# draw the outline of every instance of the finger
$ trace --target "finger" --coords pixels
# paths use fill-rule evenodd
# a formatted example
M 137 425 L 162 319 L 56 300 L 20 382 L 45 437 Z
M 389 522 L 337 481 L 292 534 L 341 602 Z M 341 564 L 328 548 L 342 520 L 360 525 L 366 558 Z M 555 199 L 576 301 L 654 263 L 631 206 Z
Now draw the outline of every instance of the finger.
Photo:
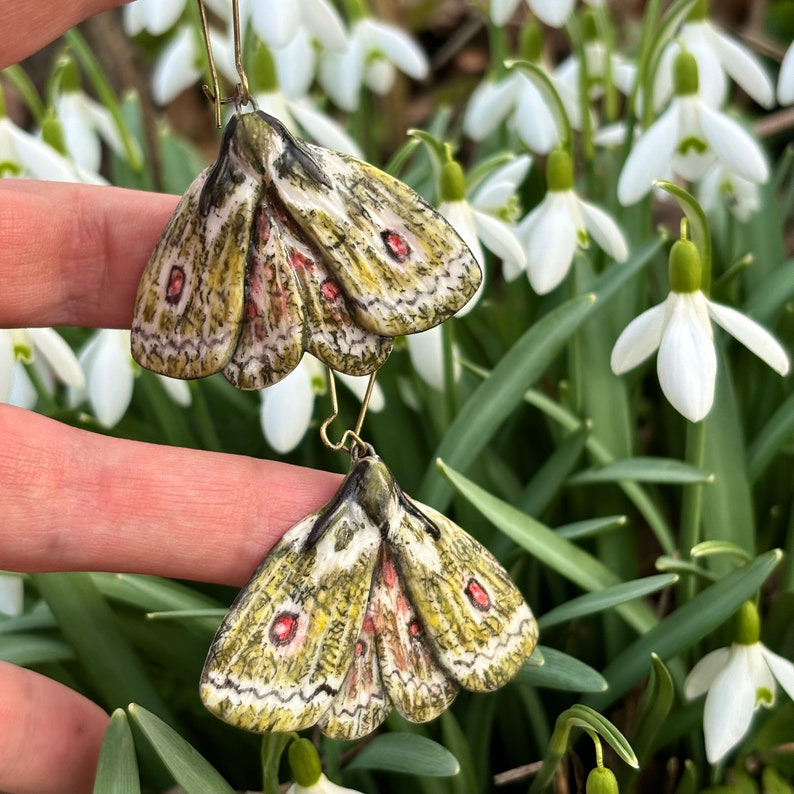
M 130 326 L 137 285 L 146 263 L 179 197 L 110 187 L 4 179 L 0 183 L 0 317 L 0 327 L 15 328 L 60 325 L 80 325 L 102 328 L 121 328 Z
M 120 5 L 130 0 L 40 0 L 33 2 L 29 1 L 22 3 L 4 3 L 1 34 L 2 42 L 2 50 L 0 56 L 0 68 L 16 63 L 51 42 L 62 33 L 93 14 Z
M 89 570 L 145 573 L 238 585 L 244 582 L 278 537 L 297 521 L 327 501 L 339 485 L 339 475 L 249 457 L 176 448 L 112 438 L 73 428 L 22 409 L 0 404 L 0 513 L 3 517 L 0 551 L 3 569 L 20 571 Z
M 0 661 L 0 737 L 0 790 L 22 794 L 82 794 L 92 791 L 98 756 L 108 716 L 99 706 L 67 687 L 42 675 Z

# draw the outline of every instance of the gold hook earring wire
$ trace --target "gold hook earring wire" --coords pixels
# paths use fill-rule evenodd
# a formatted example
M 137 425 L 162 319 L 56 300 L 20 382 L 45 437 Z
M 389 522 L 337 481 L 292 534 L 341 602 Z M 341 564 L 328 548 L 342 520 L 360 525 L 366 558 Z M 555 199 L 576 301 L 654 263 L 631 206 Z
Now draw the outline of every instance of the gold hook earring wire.
M 201 86 L 204 93 L 213 103 L 215 107 L 215 119 L 217 128 L 221 128 L 222 124 L 221 115 L 221 108 L 220 89 L 217 69 L 214 60 L 206 12 L 204 5 L 202 0 L 197 0 L 201 22 L 202 34 L 205 43 L 208 59 L 212 89 L 205 84 Z
M 377 375 L 377 370 L 370 375 L 366 390 L 354 430 L 349 429 L 345 430 L 339 442 L 333 443 L 329 438 L 327 432 L 330 425 L 338 415 L 338 403 L 335 380 L 333 371 L 329 366 L 328 371 L 329 392 L 332 408 L 332 414 L 320 425 L 320 434 L 322 442 L 326 447 L 335 451 L 344 450 L 351 453 L 352 446 L 345 446 L 350 442 L 357 444 L 364 452 L 368 449 L 367 444 L 361 439 L 361 431 L 368 408 Z
M 232 4 L 233 8 L 233 31 L 234 43 L 235 65 L 240 81 L 237 87 L 238 95 L 237 99 L 242 107 L 250 102 L 250 96 L 247 76 L 242 65 L 242 40 L 240 26 L 239 0 L 233 0 Z

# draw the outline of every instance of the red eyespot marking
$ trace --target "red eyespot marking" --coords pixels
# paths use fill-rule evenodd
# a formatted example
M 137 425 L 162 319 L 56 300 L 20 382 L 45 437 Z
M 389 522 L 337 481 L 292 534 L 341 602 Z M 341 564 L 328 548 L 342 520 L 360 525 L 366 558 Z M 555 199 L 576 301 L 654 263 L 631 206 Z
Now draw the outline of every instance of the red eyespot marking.
M 388 588 L 393 588 L 397 583 L 397 574 L 393 563 L 391 559 L 386 559 L 383 563 L 383 579 Z
M 418 637 L 422 632 L 421 626 L 417 620 L 413 619 L 408 625 L 408 630 L 411 637 Z
M 473 578 L 469 580 L 464 590 L 467 597 L 474 608 L 482 612 L 490 611 L 491 605 L 491 601 L 489 596 L 485 589 Z
M 298 270 L 304 270 L 310 273 L 314 268 L 314 262 L 299 251 L 293 249 L 290 254 L 290 264 L 293 269 Z
M 173 304 L 177 303 L 181 296 L 185 283 L 185 273 L 182 267 L 176 265 L 172 267 L 169 275 L 165 298 L 168 303 Z
M 341 294 L 341 290 L 337 283 L 329 279 L 328 279 L 321 284 L 321 293 L 323 297 L 327 302 L 332 303 L 339 299 Z
M 272 644 L 279 647 L 289 644 L 294 637 L 298 627 L 298 614 L 289 612 L 284 612 L 277 615 L 272 622 L 269 632 L 269 638 Z
M 363 625 L 362 630 L 363 631 L 370 634 L 374 633 L 375 629 L 374 621 L 372 616 L 369 613 L 365 618 Z
M 358 640 L 355 645 L 354 655 L 358 658 L 364 655 L 367 649 L 367 643 L 361 640 Z
M 404 237 L 393 230 L 386 229 L 381 232 L 381 237 L 384 243 L 386 249 L 391 258 L 398 262 L 404 262 L 411 253 L 411 248 L 407 241 Z

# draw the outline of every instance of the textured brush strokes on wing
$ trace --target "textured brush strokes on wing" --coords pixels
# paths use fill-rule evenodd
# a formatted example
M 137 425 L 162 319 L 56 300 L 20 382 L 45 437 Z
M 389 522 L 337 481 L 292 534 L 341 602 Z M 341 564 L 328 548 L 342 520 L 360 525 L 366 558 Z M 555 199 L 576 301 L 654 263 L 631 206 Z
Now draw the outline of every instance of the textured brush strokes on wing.
M 460 688 L 483 693 L 501 687 L 515 675 L 534 650 L 538 636 L 537 623 L 517 587 L 490 552 L 444 515 L 405 496 L 382 460 L 372 451 L 354 458 L 350 472 L 332 501 L 297 524 L 276 544 L 238 596 L 217 632 L 204 666 L 199 692 L 207 708 L 226 722 L 254 732 L 296 731 L 316 724 L 331 738 L 352 739 L 367 735 L 382 723 L 393 707 L 410 722 L 425 722 L 438 716 L 451 704 Z
M 395 336 L 423 331 L 444 321 L 469 301 L 481 281 L 481 273 L 466 244 L 438 212 L 406 184 L 360 160 L 297 140 L 274 118 L 259 111 L 233 116 L 225 131 L 218 161 L 198 176 L 177 206 L 149 262 L 139 286 L 132 329 L 132 355 L 142 366 L 177 378 L 198 378 L 220 371 L 238 388 L 257 389 L 271 385 L 290 373 L 307 350 L 337 371 L 359 376 L 376 370 L 388 358 Z

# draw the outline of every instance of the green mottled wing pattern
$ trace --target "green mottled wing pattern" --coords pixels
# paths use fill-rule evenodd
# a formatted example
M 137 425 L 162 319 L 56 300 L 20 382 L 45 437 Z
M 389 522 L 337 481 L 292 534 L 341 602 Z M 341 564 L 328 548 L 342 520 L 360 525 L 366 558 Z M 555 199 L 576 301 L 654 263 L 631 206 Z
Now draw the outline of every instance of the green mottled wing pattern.
M 306 350 L 337 371 L 359 376 L 373 372 L 388 358 L 394 336 L 426 330 L 448 318 L 468 301 L 481 281 L 481 273 L 466 244 L 433 207 L 403 183 L 362 161 L 296 140 L 279 121 L 258 111 L 233 116 L 226 129 L 218 161 L 195 180 L 177 207 L 146 268 L 139 287 L 132 328 L 132 355 L 142 366 L 173 377 L 196 378 L 220 371 L 239 389 L 265 388 L 289 374 Z
M 274 547 L 235 601 L 218 631 L 205 663 L 200 686 L 201 698 L 210 711 L 231 724 L 254 732 L 291 731 L 311 726 L 328 709 L 353 661 L 355 644 L 364 620 L 369 590 L 380 541 L 378 530 L 367 520 L 360 507 L 352 502 L 337 512 L 332 506 L 299 522 Z M 308 540 L 320 521 L 325 529 L 315 543 Z
M 211 711 L 231 724 L 257 732 L 298 730 L 316 723 L 329 736 L 340 739 L 357 739 L 376 729 L 394 707 L 407 719 L 419 723 L 435 718 L 452 703 L 460 687 L 476 691 L 491 691 L 510 680 L 533 652 L 538 637 L 537 624 L 517 588 L 493 556 L 472 537 L 441 514 L 406 497 L 381 459 L 370 448 L 365 456 L 354 452 L 351 470 L 334 498 L 323 508 L 297 524 L 276 545 L 237 598 L 218 631 L 206 661 L 201 684 L 201 697 Z

